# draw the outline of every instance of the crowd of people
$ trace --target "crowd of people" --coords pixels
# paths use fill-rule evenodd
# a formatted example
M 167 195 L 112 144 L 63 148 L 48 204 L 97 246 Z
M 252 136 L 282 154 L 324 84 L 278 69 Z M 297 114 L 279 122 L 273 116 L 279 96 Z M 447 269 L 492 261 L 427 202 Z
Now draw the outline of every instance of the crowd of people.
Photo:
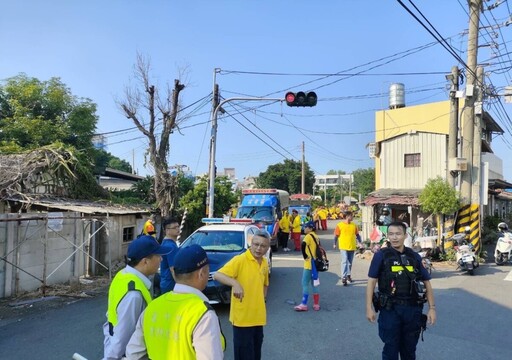
M 103 326 L 104 340 L 104 359 L 223 359 L 226 343 L 217 314 L 202 291 L 206 288 L 209 276 L 209 261 L 206 253 L 198 244 L 179 249 L 177 242 L 180 224 L 176 219 L 167 218 L 162 221 L 164 236 L 161 244 L 156 241 L 153 220 L 146 223 L 140 236 L 129 244 L 126 259 L 127 266 L 117 273 L 110 286 L 108 298 L 107 320 Z M 387 230 L 390 246 L 376 253 L 370 264 L 366 297 L 366 318 L 375 323 L 379 311 L 379 335 L 384 344 L 381 359 L 414 359 L 419 336 L 426 323 L 434 324 L 436 320 L 434 297 L 429 274 L 424 268 L 419 255 L 403 245 L 407 232 L 403 222 L 390 222 Z M 232 288 L 229 319 L 232 325 L 234 360 L 260 360 L 264 335 L 262 330 L 266 324 L 266 297 L 269 284 L 269 267 L 265 255 L 270 246 L 270 234 L 263 229 L 254 235 L 249 250 L 233 258 L 214 274 L 215 280 Z M 290 241 L 296 251 L 300 251 L 304 260 L 300 283 L 302 296 L 300 303 L 293 308 L 298 312 L 308 311 L 311 293 L 313 311 L 320 311 L 319 273 L 315 260 L 319 257 L 321 246 L 316 230 L 327 231 L 328 209 L 319 206 L 307 219 L 305 224 L 296 211 L 289 214 L 285 211 L 279 222 L 279 246 L 286 250 Z M 333 230 L 333 248 L 341 251 L 340 284 L 346 287 L 353 282 L 351 272 L 355 251 L 361 243 L 358 227 L 353 221 L 354 213 L 348 208 L 340 210 L 340 220 Z M 152 299 L 150 277 L 160 269 L 161 277 L 161 295 Z M 423 315 L 422 308 L 428 301 L 428 313 Z M 374 290 L 378 283 L 378 294 Z M 304 236 L 301 237 L 302 224 Z

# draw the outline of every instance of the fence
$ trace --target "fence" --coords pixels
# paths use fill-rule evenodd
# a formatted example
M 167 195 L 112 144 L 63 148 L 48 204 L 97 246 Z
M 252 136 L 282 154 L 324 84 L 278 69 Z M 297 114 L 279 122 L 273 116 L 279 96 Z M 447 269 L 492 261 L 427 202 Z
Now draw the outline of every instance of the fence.
M 39 289 L 44 297 L 47 286 L 55 284 L 68 283 L 71 279 L 90 274 L 90 263 L 108 270 L 110 267 L 97 260 L 93 255 L 97 253 L 94 248 L 96 244 L 90 240 L 95 238 L 96 234 L 105 227 L 108 222 L 89 217 L 83 217 L 80 213 L 74 212 L 52 213 L 0 214 L 0 298 L 18 295 Z

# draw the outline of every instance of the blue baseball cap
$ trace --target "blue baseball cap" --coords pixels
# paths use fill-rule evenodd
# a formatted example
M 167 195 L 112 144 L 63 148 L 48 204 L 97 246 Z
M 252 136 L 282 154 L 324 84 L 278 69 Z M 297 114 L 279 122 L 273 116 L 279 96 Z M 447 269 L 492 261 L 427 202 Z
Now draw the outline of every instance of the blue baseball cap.
M 315 229 L 315 223 L 313 221 L 309 221 L 303 226 L 313 229 Z
M 190 273 L 197 270 L 201 268 L 209 263 L 207 255 L 204 249 L 200 245 L 194 244 L 189 246 L 180 248 L 176 254 L 174 260 L 174 273 L 181 274 Z
M 169 250 L 160 246 L 160 245 L 153 236 L 145 235 L 138 237 L 129 244 L 127 252 L 127 256 L 129 260 L 140 260 L 144 258 L 154 254 L 163 255 L 169 253 Z

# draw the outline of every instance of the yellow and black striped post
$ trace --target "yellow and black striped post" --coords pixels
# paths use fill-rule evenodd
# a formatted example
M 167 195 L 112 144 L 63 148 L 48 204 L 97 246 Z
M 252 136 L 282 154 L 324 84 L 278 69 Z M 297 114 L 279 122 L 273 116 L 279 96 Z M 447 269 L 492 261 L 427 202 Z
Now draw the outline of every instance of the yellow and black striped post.
M 455 228 L 458 232 L 464 232 L 466 227 L 469 226 L 470 230 L 469 240 L 472 244 L 477 254 L 480 252 L 481 248 L 480 220 L 480 208 L 478 204 L 470 204 L 462 206 L 458 213 L 457 221 Z

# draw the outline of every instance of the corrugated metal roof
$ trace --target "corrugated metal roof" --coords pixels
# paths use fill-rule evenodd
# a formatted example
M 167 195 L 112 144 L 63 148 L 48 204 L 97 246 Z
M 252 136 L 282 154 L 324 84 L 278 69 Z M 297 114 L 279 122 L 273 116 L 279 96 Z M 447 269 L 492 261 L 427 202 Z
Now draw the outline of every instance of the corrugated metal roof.
M 140 207 L 130 207 L 117 205 L 97 203 L 84 201 L 56 199 L 41 199 L 28 201 L 21 199 L 15 199 L 17 201 L 35 206 L 45 207 L 50 209 L 54 209 L 77 212 L 88 214 L 121 215 L 137 214 L 150 212 L 150 208 Z
M 418 197 L 422 190 L 420 189 L 380 189 L 376 191 L 369 194 L 362 202 L 366 205 L 387 204 L 392 205 L 409 205 L 418 206 L 419 204 Z
M 418 206 L 419 204 L 418 198 L 402 196 L 375 197 L 369 195 L 364 201 L 365 205 L 387 204 L 390 205 L 409 205 Z

